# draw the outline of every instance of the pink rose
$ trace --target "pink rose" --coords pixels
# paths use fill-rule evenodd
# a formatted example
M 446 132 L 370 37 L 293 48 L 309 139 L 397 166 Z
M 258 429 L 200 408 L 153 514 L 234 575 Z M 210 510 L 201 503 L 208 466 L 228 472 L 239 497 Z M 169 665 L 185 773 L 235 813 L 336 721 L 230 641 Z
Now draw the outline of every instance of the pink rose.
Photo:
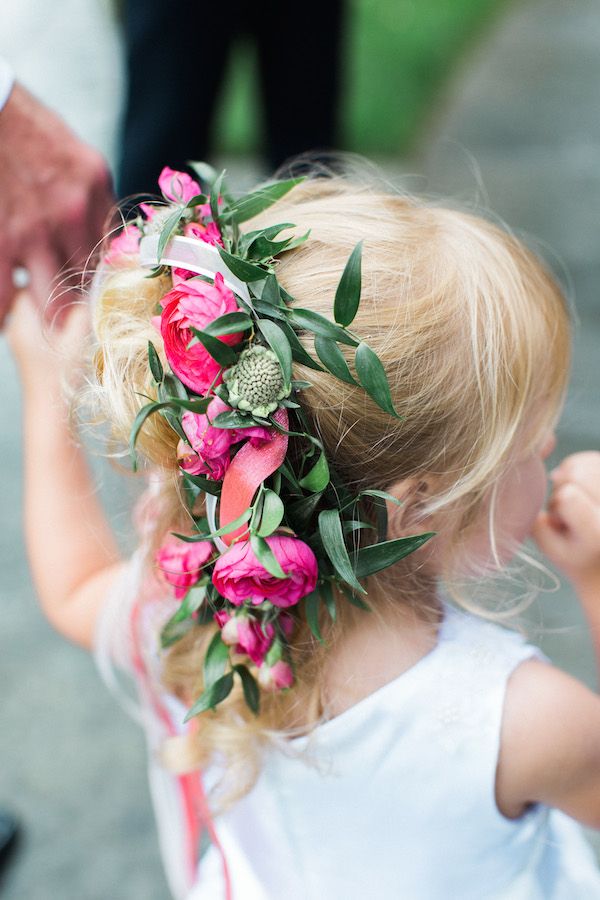
M 291 687 L 294 682 L 294 676 L 291 666 L 285 661 L 280 659 L 272 665 L 264 664 L 260 666 L 258 673 L 258 682 L 263 689 L 269 691 L 283 690 Z
M 179 441 L 178 450 L 179 464 L 187 473 L 207 475 L 213 480 L 222 480 L 230 462 L 230 448 L 233 438 L 233 430 L 213 427 L 211 422 L 219 413 L 231 410 L 220 398 L 216 397 L 210 402 L 206 414 L 198 414 L 188 411 L 184 412 L 181 423 L 189 442 L 190 447 L 183 441 Z
M 217 559 L 213 572 L 213 583 L 221 595 L 238 607 L 248 600 L 255 604 L 260 604 L 265 598 L 276 606 L 287 607 L 296 604 L 300 599 L 314 590 L 318 575 L 317 562 L 313 551 L 303 542 L 296 538 L 276 534 L 266 539 L 268 544 L 288 578 L 279 580 L 267 572 L 257 559 L 251 547 L 250 541 L 239 541 L 231 546 L 229 550 Z
M 166 540 L 155 555 L 155 560 L 165 580 L 175 588 L 174 592 L 176 599 L 182 599 L 190 588 L 199 580 L 202 567 L 209 561 L 214 551 L 213 543 L 206 541 L 201 541 L 189 543 L 174 538 Z
M 255 665 L 260 666 L 263 662 L 266 654 L 272 644 L 275 633 L 274 627 L 271 623 L 262 624 L 244 611 L 234 616 L 225 611 L 215 613 L 215 619 L 221 628 L 221 636 L 224 643 L 235 647 L 235 652 L 248 655 Z
M 239 312 L 234 294 L 224 286 L 222 274 L 216 273 L 214 285 L 195 278 L 178 284 L 162 298 L 161 304 L 163 308 L 160 327 L 167 359 L 173 371 L 183 383 L 199 394 L 206 393 L 213 383 L 220 383 L 219 365 L 199 342 L 187 349 L 194 336 L 190 329 L 193 325 L 201 331 L 208 324 L 226 313 Z M 242 337 L 241 333 L 220 336 L 218 340 L 229 345 L 237 344 Z
M 129 224 L 124 226 L 120 233 L 110 241 L 108 250 L 104 257 L 104 262 L 116 268 L 125 268 L 134 264 L 139 251 L 139 244 L 141 237 L 141 233 L 137 226 Z
M 184 228 L 184 236 L 198 239 L 210 244 L 223 246 L 223 242 L 218 227 L 214 222 L 210 222 L 206 225 L 195 222 L 187 224 Z
M 163 168 L 158 180 L 159 187 L 165 199 L 178 203 L 186 203 L 194 197 L 202 193 L 199 184 L 195 181 L 186 173 L 174 170 L 167 166 Z

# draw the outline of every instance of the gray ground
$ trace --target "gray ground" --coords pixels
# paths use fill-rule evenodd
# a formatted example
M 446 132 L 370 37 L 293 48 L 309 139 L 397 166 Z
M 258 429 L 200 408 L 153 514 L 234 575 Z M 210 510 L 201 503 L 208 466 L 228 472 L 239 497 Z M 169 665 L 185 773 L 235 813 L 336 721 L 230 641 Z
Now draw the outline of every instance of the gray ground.
M 0 338 L 0 391 L 3 426 L 0 432 L 0 589 L 4 613 L 0 647 L 3 683 L 0 737 L 0 801 L 16 811 L 26 827 L 23 847 L 3 886 L 6 900 L 134 900 L 165 900 L 167 893 L 159 862 L 145 779 L 142 737 L 102 686 L 88 657 L 53 634 L 37 611 L 27 571 L 20 530 L 21 456 L 19 429 L 19 394 L 12 363 Z M 600 80 L 600 9 L 595 0 L 532 0 L 510 6 L 470 53 L 433 113 L 422 151 L 410 164 L 387 163 L 392 174 L 427 173 L 428 179 L 408 177 L 408 184 L 490 207 L 518 231 L 534 235 L 569 273 L 580 319 L 571 393 L 559 432 L 557 457 L 600 444 L 596 384 L 600 319 L 596 284 L 600 275 L 600 118 L 597 99 Z M 102 3 L 86 0 L 94 17 L 94 56 L 90 57 L 83 0 L 47 4 L 7 0 L 0 51 L 9 53 L 21 74 L 42 95 L 68 111 L 79 130 L 110 150 L 118 101 L 119 67 L 112 62 L 117 45 Z M 593 685 L 596 677 L 589 641 L 573 595 L 566 589 L 544 598 L 533 617 L 546 628 L 540 642 L 556 662 Z M 105 476 L 105 490 L 116 524 L 125 531 L 126 506 L 111 477 Z M 47 85 L 46 72 L 62 40 L 64 45 L 63 84 L 52 66 L 54 85 Z M 42 10 L 49 15 L 41 31 L 36 14 Z M 72 76 L 85 68 L 87 79 Z

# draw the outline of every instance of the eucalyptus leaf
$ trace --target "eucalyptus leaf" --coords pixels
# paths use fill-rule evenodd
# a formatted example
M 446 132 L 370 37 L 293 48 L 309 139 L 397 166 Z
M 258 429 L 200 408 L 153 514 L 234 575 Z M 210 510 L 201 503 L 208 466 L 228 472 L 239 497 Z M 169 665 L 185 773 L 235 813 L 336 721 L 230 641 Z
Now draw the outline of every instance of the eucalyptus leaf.
M 256 265 L 231 254 L 221 247 L 217 247 L 221 257 L 231 272 L 244 282 L 251 282 L 263 279 L 267 273 L 266 270 Z
M 199 609 L 206 597 L 206 584 L 200 585 L 197 584 L 190 588 L 183 599 L 178 609 L 167 624 L 181 622 L 193 615 Z
M 242 664 L 238 664 L 233 668 L 239 675 L 242 686 L 244 696 L 246 703 L 252 712 L 258 715 L 260 707 L 260 693 L 258 685 L 254 677 L 246 666 Z
M 336 603 L 331 583 L 327 581 L 321 582 L 320 589 L 321 597 L 327 609 L 331 619 L 335 621 L 337 613 Z
M 151 341 L 148 341 L 148 361 L 152 376 L 157 384 L 162 383 L 164 376 L 164 370 L 156 349 Z
M 321 598 L 318 590 L 315 590 L 304 598 L 304 605 L 307 622 L 313 635 L 316 637 L 319 642 L 324 643 L 324 639 L 321 633 L 319 623 L 319 610 Z
M 257 190 L 247 194 L 232 204 L 223 217 L 224 221 L 232 220 L 239 224 L 252 218 L 269 207 L 304 179 L 300 177 L 272 183 L 265 185 Z
M 245 314 L 240 312 L 227 313 L 206 324 L 203 330 L 205 334 L 211 335 L 212 337 L 216 337 L 249 330 L 254 326 L 251 318 Z
M 197 475 L 192 475 L 186 472 L 183 472 L 183 479 L 187 482 L 198 488 L 205 493 L 210 494 L 215 496 L 219 496 L 221 491 L 221 484 L 211 481 L 203 476 Z
M 228 345 L 211 335 L 192 326 L 190 330 L 198 339 L 213 359 L 222 367 L 229 367 L 234 365 L 237 361 L 237 354 Z
M 167 218 L 161 230 L 157 248 L 157 259 L 159 264 L 169 241 L 177 229 L 181 220 L 185 213 L 185 206 L 180 206 L 171 214 Z
M 184 718 L 184 722 L 209 709 L 213 709 L 229 695 L 233 687 L 234 676 L 232 672 L 228 672 L 220 678 L 209 688 L 205 691 L 188 712 Z
M 345 329 L 329 321 L 325 316 L 308 309 L 294 307 L 289 310 L 289 320 L 298 327 L 335 341 L 357 347 L 360 343 L 347 333 Z
M 279 496 L 273 490 L 265 489 L 262 496 L 262 507 L 259 524 L 255 531 L 259 536 L 265 538 L 271 535 L 280 525 L 285 512 L 284 505 Z
M 343 326 L 349 326 L 354 319 L 360 302 L 361 288 L 361 263 L 362 241 L 356 245 L 347 262 L 337 288 L 334 303 L 334 317 L 336 322 Z
M 231 410 L 217 414 L 213 419 L 212 423 L 215 427 L 223 429 L 234 429 L 251 427 L 254 423 L 252 417 L 236 410 Z
M 284 382 L 286 390 L 290 389 L 292 377 L 292 354 L 289 342 L 283 330 L 275 323 L 268 319 L 258 319 L 258 327 L 277 357 L 282 370 Z
M 254 553 L 259 562 L 273 577 L 281 579 L 286 579 L 290 577 L 284 572 L 270 547 L 265 539 L 253 533 L 250 538 L 251 546 Z
M 382 409 L 400 420 L 404 418 L 398 414 L 393 405 L 388 381 L 382 364 L 375 353 L 364 341 L 357 347 L 355 355 L 355 365 L 359 381 L 371 397 Z
M 281 327 L 288 338 L 292 352 L 292 356 L 295 361 L 317 371 L 324 371 L 320 364 L 311 357 L 304 348 L 298 338 L 294 330 L 287 321 L 281 323 Z
M 276 278 L 274 274 L 269 274 L 264 281 L 263 287 L 261 292 L 260 299 L 264 302 L 276 307 L 283 306 L 281 298 L 280 289 Z
M 214 635 L 210 642 L 205 654 L 203 668 L 203 675 L 205 692 L 209 688 L 225 673 L 229 660 L 229 647 L 223 642 L 220 629 Z
M 293 522 L 297 522 L 304 529 L 317 507 L 321 499 L 322 493 L 320 492 L 287 504 L 287 511 Z
M 378 543 L 360 549 L 356 556 L 356 573 L 357 577 L 363 578 L 376 573 L 392 565 L 418 549 L 436 534 L 431 532 L 418 535 L 405 537 Z
M 335 341 L 316 334 L 314 341 L 315 349 L 318 356 L 321 361 L 332 374 L 340 380 L 351 385 L 357 385 L 356 381 L 349 370 L 347 363 L 340 349 Z
M 365 589 L 361 586 L 354 572 L 345 544 L 340 515 L 337 509 L 322 510 L 319 516 L 319 530 L 325 551 L 339 576 L 351 587 L 360 593 L 366 593 Z
M 371 608 L 363 599 L 357 596 L 354 592 L 347 588 L 343 585 L 339 585 L 344 595 L 349 602 L 356 607 L 364 611 L 370 612 Z
M 330 481 L 330 475 L 329 468 L 325 454 L 321 452 L 317 461 L 305 477 L 300 479 L 300 486 L 313 492 L 322 492 Z

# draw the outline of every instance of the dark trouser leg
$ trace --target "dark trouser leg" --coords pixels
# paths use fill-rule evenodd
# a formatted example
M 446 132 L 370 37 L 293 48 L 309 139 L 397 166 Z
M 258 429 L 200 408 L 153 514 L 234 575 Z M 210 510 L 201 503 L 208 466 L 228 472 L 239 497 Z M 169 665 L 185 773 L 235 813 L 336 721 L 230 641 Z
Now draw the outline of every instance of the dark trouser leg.
M 345 14 L 345 0 L 305 0 L 300 4 L 267 0 L 263 7 L 265 14 L 257 21 L 256 38 L 258 48 L 261 90 L 265 105 L 266 153 L 269 164 L 275 169 L 288 158 L 303 152 L 335 148 L 337 140 Z
M 125 0 L 123 22 L 127 59 L 128 88 L 122 132 L 119 192 L 121 197 L 140 192 L 157 193 L 157 176 L 164 165 L 180 169 L 189 159 L 205 159 L 208 154 L 209 130 L 236 23 L 236 3 L 210 4 L 195 0 Z

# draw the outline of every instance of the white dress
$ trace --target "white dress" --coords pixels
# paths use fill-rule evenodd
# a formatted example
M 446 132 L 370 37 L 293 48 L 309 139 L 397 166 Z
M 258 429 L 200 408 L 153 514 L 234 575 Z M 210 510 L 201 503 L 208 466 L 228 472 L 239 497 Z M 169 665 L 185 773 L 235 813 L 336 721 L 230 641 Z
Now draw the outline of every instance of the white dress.
M 517 820 L 508 820 L 496 809 L 494 790 L 504 696 L 509 675 L 522 660 L 542 654 L 517 634 L 446 606 L 437 646 L 406 672 L 335 718 L 319 726 L 308 738 L 299 738 L 269 752 L 260 779 L 249 794 L 213 823 L 227 863 L 233 900 L 473 900 L 600 900 L 600 871 L 578 824 L 559 812 L 537 804 Z M 181 828 L 170 801 L 165 803 L 170 776 L 153 763 L 151 773 L 166 867 L 175 897 L 187 900 L 224 900 L 226 895 L 221 854 L 213 845 L 203 854 L 195 885 L 178 880 L 177 846 L 181 843 Z M 170 701 L 170 712 L 176 718 L 184 712 Z M 215 773 L 207 772 L 203 778 L 209 789 Z

